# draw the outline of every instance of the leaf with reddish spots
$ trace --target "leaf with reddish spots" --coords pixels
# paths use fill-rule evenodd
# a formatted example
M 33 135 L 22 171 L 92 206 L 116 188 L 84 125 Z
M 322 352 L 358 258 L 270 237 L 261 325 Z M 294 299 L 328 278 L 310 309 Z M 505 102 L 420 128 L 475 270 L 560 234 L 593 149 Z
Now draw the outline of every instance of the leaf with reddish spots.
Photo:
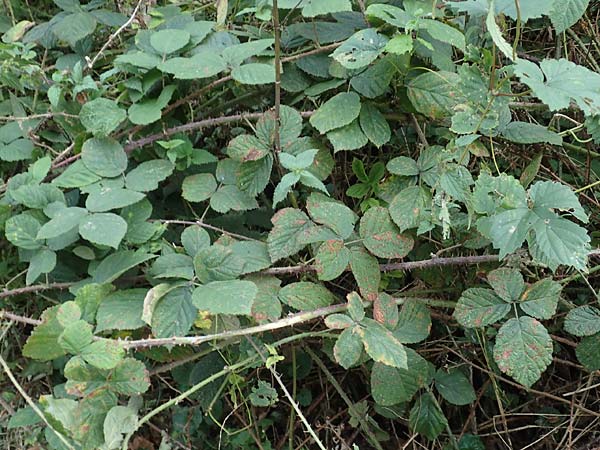
M 343 241 L 337 240 L 328 240 L 320 246 L 315 259 L 315 265 L 318 277 L 320 280 L 327 281 L 335 279 L 345 271 L 349 263 L 350 256 L 350 252 L 344 245 Z
M 463 292 L 457 303 L 453 316 L 462 326 L 469 328 L 479 328 L 496 322 L 505 317 L 510 310 L 511 305 L 503 300 L 493 291 L 489 289 L 477 288 L 470 288 Z
M 499 297 L 507 302 L 512 302 L 518 299 L 525 288 L 525 284 L 522 275 L 518 270 L 509 268 L 499 268 L 489 273 L 487 278 L 489 283 Z
M 254 136 L 245 134 L 236 137 L 230 142 L 227 148 L 227 154 L 233 159 L 240 162 L 255 161 L 265 157 L 270 151 L 270 147 L 267 146 Z
M 536 319 L 529 317 L 510 318 L 500 329 L 497 336 L 493 354 L 499 369 L 510 376 L 523 385 L 529 387 L 534 384 L 552 361 L 552 341 L 545 327 Z
M 274 226 L 270 232 L 267 241 L 269 254 L 273 263 L 281 259 L 295 254 L 302 250 L 306 244 L 301 243 L 299 240 L 301 234 L 313 225 L 308 216 L 298 209 L 286 208 L 277 212 L 271 219 Z
M 389 295 L 385 293 L 380 293 L 373 305 L 373 316 L 375 320 L 389 329 L 393 329 L 398 324 L 399 316 L 398 307 L 394 299 Z
M 361 248 L 355 248 L 351 250 L 350 262 L 351 270 L 356 280 L 362 295 L 367 301 L 373 301 L 378 297 L 379 285 L 381 278 L 378 261 L 363 249 Z
M 375 256 L 383 258 L 403 258 L 411 251 L 414 245 L 414 241 L 412 237 L 407 235 L 401 234 L 399 229 L 391 220 L 388 210 L 382 207 L 372 207 L 365 213 L 360 222 L 360 235 L 366 248 Z

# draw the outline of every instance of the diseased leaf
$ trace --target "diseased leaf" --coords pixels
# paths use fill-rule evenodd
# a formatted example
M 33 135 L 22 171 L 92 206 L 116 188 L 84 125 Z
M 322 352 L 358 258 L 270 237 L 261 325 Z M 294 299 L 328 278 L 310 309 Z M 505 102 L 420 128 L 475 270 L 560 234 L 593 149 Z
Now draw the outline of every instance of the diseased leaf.
M 552 361 L 552 341 L 547 331 L 541 323 L 530 317 L 511 318 L 501 327 L 498 333 L 494 350 L 494 359 L 501 371 L 509 375 L 528 388 L 534 384 Z
M 374 301 L 378 294 L 381 276 L 377 259 L 365 251 L 366 250 L 359 248 L 353 248 L 350 253 L 350 266 L 357 283 L 362 296 L 369 301 Z
M 405 300 L 400 310 L 396 327 L 392 330 L 394 335 L 398 341 L 404 344 L 411 344 L 420 342 L 426 339 L 429 335 L 431 328 L 431 314 L 427 306 L 417 300 L 405 299 Z
M 565 319 L 564 327 L 567 332 L 576 336 L 591 336 L 600 333 L 600 310 L 592 306 L 586 305 L 570 310 Z
M 347 370 L 358 362 L 362 353 L 363 348 L 363 344 L 357 327 L 353 327 L 344 329 L 336 341 L 333 349 L 333 353 L 336 361 Z
M 163 297 L 155 307 L 152 317 L 152 332 L 158 338 L 165 338 L 175 336 L 185 336 L 190 330 L 197 316 L 197 309 L 193 304 L 191 287 L 183 286 L 170 291 Z
M 126 119 L 126 114 L 114 101 L 104 98 L 99 98 L 85 103 L 81 109 L 79 116 L 83 126 L 90 132 L 96 136 L 106 136 L 116 129 L 122 121 Z
M 522 275 L 517 269 L 505 268 L 499 268 L 490 272 L 487 277 L 488 282 L 492 287 L 497 295 L 503 300 L 507 302 L 513 302 L 519 299 L 525 288 L 525 284 Z
M 590 372 L 600 370 L 600 336 L 598 333 L 593 335 L 584 337 L 577 346 L 576 353 L 578 361 Z
M 330 56 L 340 63 L 344 67 L 348 69 L 358 69 L 367 66 L 372 62 L 382 53 L 384 48 L 388 41 L 387 37 L 378 33 L 372 28 L 367 28 L 357 32 L 341 44 Z
M 373 360 L 393 367 L 407 369 L 407 355 L 404 347 L 394 336 L 392 332 L 388 330 L 381 324 L 373 320 L 366 319 L 365 326 L 360 328 L 359 333 L 362 339 L 366 351 Z
M 453 316 L 462 326 L 469 328 L 479 328 L 496 322 L 505 317 L 511 309 L 511 305 L 496 295 L 492 290 L 479 288 L 470 288 L 463 292 L 457 303 Z
M 269 234 L 267 241 L 269 254 L 273 263 L 281 259 L 295 254 L 302 250 L 306 244 L 302 244 L 299 240 L 300 234 L 311 226 L 311 221 L 302 211 L 291 208 L 286 208 L 277 212 L 271 219 L 273 227 Z
M 389 212 L 392 219 L 399 228 L 400 232 L 419 226 L 421 217 L 425 210 L 431 206 L 431 196 L 429 192 L 422 187 L 416 186 L 412 186 L 403 190 L 394 197 L 389 207 Z
M 373 207 L 368 210 L 360 220 L 360 235 L 366 248 L 375 256 L 383 258 L 403 258 L 411 251 L 414 245 L 414 239 L 408 235 L 403 235 L 392 221 L 387 209 L 382 207 Z
M 309 214 L 314 221 L 319 224 L 325 225 L 330 228 L 335 232 L 343 239 L 348 238 L 354 229 L 354 224 L 356 220 L 356 216 L 352 210 L 343 204 L 331 201 L 330 199 L 321 195 L 311 194 L 307 202 L 307 209 Z
M 319 248 L 315 257 L 315 266 L 317 273 L 319 279 L 325 281 L 333 280 L 342 274 L 348 266 L 350 258 L 350 252 L 344 245 L 343 241 L 339 240 L 327 240 Z
M 65 350 L 58 344 L 58 339 L 64 329 L 57 319 L 58 310 L 60 306 L 55 306 L 47 309 L 42 313 L 41 319 L 42 323 L 36 326 L 27 340 L 23 349 L 23 356 L 34 359 L 44 361 L 49 361 L 66 354 Z
M 460 101 L 458 86 L 459 77 L 456 73 L 442 71 L 436 72 L 431 72 L 427 72 L 412 79 L 407 85 L 407 93 L 410 100 L 417 111 L 427 117 L 438 119 L 451 116 L 454 108 Z
M 202 174 L 192 175 L 185 178 L 182 185 L 182 197 L 191 202 L 201 202 L 210 198 L 217 189 L 217 183 L 213 174 L 203 173 Z

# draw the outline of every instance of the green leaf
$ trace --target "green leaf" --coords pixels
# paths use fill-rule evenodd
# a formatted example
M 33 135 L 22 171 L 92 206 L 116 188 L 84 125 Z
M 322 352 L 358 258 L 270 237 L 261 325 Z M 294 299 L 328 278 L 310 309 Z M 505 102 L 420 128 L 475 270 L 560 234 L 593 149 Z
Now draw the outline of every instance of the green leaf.
M 393 367 L 380 363 L 375 363 L 371 371 L 371 377 L 370 382 L 371 388 L 371 392 L 376 403 L 383 406 L 390 406 L 410 401 L 418 390 L 428 385 L 433 375 L 432 365 L 412 349 L 406 347 L 407 359 L 407 369 Z
M 176 29 L 165 29 L 154 32 L 150 37 L 150 43 L 157 52 L 163 55 L 169 54 L 181 49 L 187 45 L 190 39 L 190 33 L 184 30 Z
M 453 316 L 462 326 L 469 328 L 479 328 L 497 322 L 506 316 L 511 308 L 510 304 L 498 297 L 492 290 L 479 288 L 470 288 L 463 292 L 457 303 Z
M 200 174 L 192 175 L 185 178 L 182 185 L 182 197 L 191 202 L 201 202 L 210 198 L 217 189 L 217 183 L 214 176 L 208 173 L 202 173 Z
M 458 369 L 454 369 L 447 372 L 439 368 L 434 377 L 436 388 L 442 397 L 451 404 L 460 406 L 469 404 L 475 401 L 477 397 L 472 385 L 463 372 Z
M 413 40 L 411 36 L 406 34 L 398 34 L 388 41 L 386 45 L 384 50 L 389 53 L 400 55 L 413 51 Z
M 416 300 L 405 299 L 398 316 L 398 322 L 395 328 L 392 330 L 395 337 L 403 344 L 411 344 L 420 342 L 426 339 L 429 335 L 431 328 L 431 313 L 426 305 Z
M 330 99 L 322 105 L 319 108 L 310 118 L 310 122 L 322 135 L 332 130 L 343 127 L 350 124 L 359 116 L 361 107 L 360 98 L 356 93 L 351 92 L 349 93 L 340 93 Z
M 417 111 L 427 117 L 437 119 L 452 116 L 454 107 L 460 102 L 459 81 L 459 75 L 451 72 L 440 71 L 436 72 L 429 71 L 412 79 L 407 85 L 407 93 L 410 100 Z
M 122 121 L 126 119 L 126 114 L 114 101 L 104 98 L 98 98 L 84 104 L 81 109 L 79 116 L 82 124 L 86 130 L 96 136 L 106 136 L 116 129 Z
M 147 289 L 134 289 L 120 290 L 104 297 L 98 307 L 96 315 L 96 332 L 100 332 L 108 330 L 134 330 L 145 326 L 145 322 L 141 319 L 144 299 L 147 291 Z
M 411 186 L 403 190 L 394 197 L 389 207 L 389 212 L 392 219 L 399 228 L 400 233 L 408 229 L 418 227 L 425 209 L 431 206 L 431 195 L 425 188 L 417 186 Z
M 330 56 L 340 63 L 344 67 L 348 69 L 359 69 L 368 65 L 373 62 L 382 52 L 389 39 L 383 35 L 378 33 L 372 28 L 367 28 L 357 32 L 341 44 Z
M 96 21 L 92 15 L 86 12 L 79 12 L 65 16 L 52 27 L 52 31 L 60 40 L 65 41 L 72 47 L 80 40 L 93 33 L 96 27 Z
M 552 7 L 548 15 L 549 16 L 557 34 L 563 33 L 570 27 L 576 24 L 586 11 L 590 2 L 589 0 L 565 0 L 559 1 L 555 0 L 552 4 Z
M 581 340 L 576 349 L 577 360 L 590 372 L 600 370 L 600 334 L 594 334 L 594 335 L 585 337 Z
M 351 78 L 350 83 L 353 89 L 365 97 L 373 99 L 385 93 L 392 79 L 398 70 L 395 59 L 393 55 L 380 59 L 359 74 Z
M 525 284 L 522 275 L 517 269 L 505 268 L 500 268 L 490 272 L 487 277 L 489 283 L 500 298 L 506 302 L 513 302 L 519 299 L 525 288 Z
M 348 328 L 342 331 L 335 343 L 333 350 L 334 358 L 343 368 L 348 369 L 357 363 L 362 353 L 363 345 L 361 338 L 358 331 L 358 327 L 351 327 L 353 328 Z
M 389 125 L 381 112 L 374 106 L 370 103 L 364 103 L 361 108 L 359 119 L 362 131 L 373 144 L 379 148 L 390 140 L 391 136 L 391 131 Z
M 310 282 L 296 282 L 284 286 L 279 292 L 279 298 L 281 302 L 299 311 L 308 311 L 328 306 L 334 303 L 336 299 L 330 291 L 322 285 Z
M 261 63 L 248 63 L 234 68 L 231 73 L 232 78 L 242 84 L 249 85 L 255 85 L 275 83 L 275 69 L 273 65 Z
M 521 297 L 519 305 L 524 312 L 540 320 L 546 320 L 551 318 L 555 313 L 562 289 L 562 285 L 549 278 L 539 281 L 527 288 Z
M 80 396 L 85 393 L 89 393 L 104 388 L 116 393 L 126 395 L 135 395 L 145 392 L 150 386 L 148 373 L 143 363 L 132 358 L 125 358 L 113 369 L 109 371 L 95 368 L 87 364 L 80 358 L 71 358 L 64 368 L 64 374 L 67 379 L 66 388 L 68 392 Z
M 256 285 L 249 281 L 231 280 L 233 281 L 216 281 L 197 287 L 193 293 L 193 304 L 200 310 L 204 310 L 214 314 L 250 315 L 252 311 L 252 304 L 257 293 L 258 289 Z
M 236 242 L 231 245 L 231 248 L 235 257 L 242 261 L 242 265 L 241 274 L 247 274 L 260 271 L 267 268 L 272 264 L 269 255 L 267 246 L 265 243 L 256 241 L 244 241 L 242 242 Z
M 111 138 L 91 138 L 84 142 L 82 149 L 82 161 L 86 168 L 98 175 L 104 177 L 115 177 L 121 175 L 125 170 L 127 166 L 127 156 L 122 147 L 119 143 Z
M 28 250 L 36 250 L 42 247 L 42 242 L 36 238 L 41 228 L 40 222 L 32 216 L 24 213 L 10 217 L 5 224 L 5 233 L 7 240 L 16 246 Z
M 271 219 L 273 227 L 269 233 L 267 241 L 269 254 L 273 263 L 281 259 L 295 254 L 304 248 L 306 244 L 301 243 L 299 240 L 300 235 L 311 226 L 311 221 L 303 212 L 297 209 L 290 208 L 286 208 L 277 212 Z
M 117 249 L 127 231 L 127 224 L 125 220 L 116 214 L 108 213 L 99 213 L 95 214 L 90 214 L 83 219 L 79 225 L 79 233 L 85 239 L 95 244 L 109 246 Z
M 35 425 L 42 422 L 43 420 L 30 406 L 26 406 L 15 411 L 9 420 L 6 426 L 6 429 L 9 430 L 17 428 L 28 427 Z
M 95 341 L 83 348 L 79 355 L 88 363 L 93 366 L 100 369 L 112 369 L 124 359 L 125 351 L 117 341 L 105 339 Z
M 366 248 L 375 256 L 383 258 L 403 258 L 411 251 L 414 245 L 414 241 L 412 237 L 401 234 L 396 226 L 391 219 L 388 210 L 382 207 L 372 207 L 365 213 L 360 222 L 360 235 Z
M 260 323 L 277 320 L 281 317 L 282 311 L 282 307 L 278 297 L 281 281 L 275 277 L 262 275 L 252 275 L 245 278 L 253 283 L 257 286 L 258 290 L 252 305 L 252 317 Z
M 273 45 L 274 39 L 269 38 L 267 39 L 259 39 L 243 43 L 230 46 L 223 49 L 222 56 L 229 66 L 234 67 L 241 65 L 247 59 L 260 54 Z
M 197 315 L 197 308 L 194 306 L 191 287 L 185 286 L 170 290 L 158 303 L 155 307 L 152 317 L 152 332 L 158 338 L 164 338 L 176 336 L 185 336 L 190 330 Z
M 263 158 L 270 152 L 270 148 L 255 136 L 244 134 L 236 137 L 230 141 L 227 150 L 227 155 L 234 160 L 242 162 L 255 161 Z
M 486 20 L 486 26 L 491 37 L 494 43 L 497 47 L 509 60 L 513 61 L 517 57 L 513 53 L 513 49 L 511 45 L 505 40 L 500 29 L 497 24 L 495 18 L 496 12 L 495 14 L 494 0 L 490 0 L 490 5 Z
M 40 249 L 31 258 L 26 277 L 26 284 L 30 285 L 38 279 L 40 275 L 49 273 L 53 271 L 56 265 L 57 259 L 56 253 L 54 251 L 47 249 Z
M 193 257 L 199 252 L 209 247 L 210 245 L 210 237 L 207 231 L 198 225 L 193 225 L 186 228 L 181 235 L 181 242 L 187 254 Z
M 279 203 L 283 202 L 292 189 L 300 179 L 300 174 L 292 172 L 285 174 L 277 185 L 274 191 L 273 198 L 273 207 L 275 208 Z
M 396 6 L 378 3 L 374 3 L 369 5 L 366 10 L 366 15 L 378 18 L 395 27 L 400 28 L 405 28 L 408 24 L 408 23 L 414 19 L 408 12 Z
M 352 249 L 350 255 L 350 267 L 358 285 L 362 296 L 369 301 L 374 301 L 378 294 L 381 276 L 377 259 L 359 247 Z
M 350 257 L 350 252 L 344 245 L 343 241 L 339 240 L 326 240 L 319 248 L 315 257 L 315 267 L 319 280 L 328 281 L 335 279 L 345 271 L 348 266 Z
M 63 327 L 58 321 L 57 316 L 60 306 L 55 306 L 45 310 L 42 314 L 40 319 L 42 323 L 36 326 L 27 340 L 22 352 L 25 357 L 43 361 L 50 361 L 66 354 L 64 350 L 58 343 L 58 339 L 63 331 Z
M 432 393 L 426 392 L 419 397 L 410 412 L 409 419 L 409 426 L 411 430 L 424 436 L 430 440 L 435 440 L 448 425 L 447 420 L 434 397 Z
M 228 247 L 223 245 L 215 244 L 198 252 L 194 259 L 194 265 L 197 277 L 200 282 L 205 283 L 212 281 L 218 281 L 233 280 L 239 277 L 243 272 L 245 263 L 243 259 L 236 255 L 232 247 Z
M 528 317 L 519 317 L 508 320 L 499 330 L 494 348 L 494 359 L 501 371 L 511 376 L 517 381 L 527 387 L 534 384 L 552 361 L 552 341 L 547 331 L 542 324 L 535 319 Z
M 237 174 L 237 185 L 241 190 L 249 195 L 254 197 L 263 192 L 268 184 L 269 183 L 273 164 L 273 156 L 268 153 L 265 157 L 257 161 L 251 161 L 240 164 Z
M 536 182 L 528 192 L 533 202 L 533 209 L 537 214 L 541 216 L 548 210 L 558 210 L 568 212 L 584 223 L 588 223 L 588 216 L 582 207 L 576 195 L 571 188 L 563 184 L 550 181 Z
M 591 336 L 600 333 L 600 310 L 592 306 L 586 305 L 584 306 L 578 307 L 569 311 L 565 319 L 564 327 L 567 332 L 576 336 Z
M 194 270 L 193 261 L 190 256 L 176 253 L 161 255 L 154 262 L 151 269 L 148 273 L 149 276 L 159 279 L 172 278 L 180 278 L 188 280 L 192 280 L 194 276 Z
M 252 405 L 260 407 L 266 407 L 275 405 L 278 401 L 278 397 L 277 390 L 265 381 L 259 380 L 258 383 L 258 387 L 253 387 L 251 392 L 248 397 Z
M 352 11 L 352 8 L 350 0 L 304 0 L 302 14 L 305 17 L 315 17 L 321 15 L 346 11 Z M 294 5 L 298 3 L 297 1 Z
M 226 69 L 226 64 L 221 56 L 213 52 L 208 51 L 204 51 L 189 58 L 179 57 L 169 59 L 158 65 L 158 69 L 167 73 L 173 74 L 176 79 L 181 79 L 185 80 L 209 78 L 218 74 Z
M 354 321 L 359 322 L 363 320 L 365 316 L 365 311 L 364 306 L 362 300 L 359 295 L 355 292 L 351 292 L 351 293 L 347 295 L 348 305 L 347 310 L 351 317 Z
M 330 141 L 334 148 L 334 153 L 345 150 L 355 150 L 364 147 L 368 142 L 368 138 L 362 131 L 359 125 L 359 121 L 356 120 L 348 125 L 338 128 L 327 133 L 327 137 Z
M 134 51 L 124 54 L 118 55 L 115 59 L 115 65 L 119 65 L 126 64 L 145 69 L 153 69 L 157 67 L 161 62 L 161 58 L 156 55 L 138 51 Z
M 93 278 L 93 282 L 99 284 L 109 283 L 115 280 L 127 271 L 147 261 L 156 257 L 156 255 L 146 253 L 139 251 L 125 250 L 113 253 L 102 260 L 96 267 L 91 274 Z
M 20 138 L 4 145 L 0 144 L 0 160 L 12 162 L 17 161 L 30 159 L 32 155 L 34 148 L 34 144 L 28 139 Z
M 45 223 L 39 230 L 35 239 L 51 239 L 62 235 L 70 231 L 74 228 L 78 226 L 82 219 L 87 216 L 88 213 L 85 209 L 77 207 L 60 208 L 57 213 L 53 216 L 51 220 Z
M 163 108 L 167 106 L 176 88 L 176 85 L 169 85 L 164 88 L 156 99 L 147 99 L 131 105 L 128 110 L 128 115 L 131 122 L 137 125 L 146 125 L 158 121 L 161 117 L 161 112 Z
M 429 35 L 434 39 L 452 45 L 460 50 L 464 51 L 466 47 L 465 37 L 462 32 L 455 28 L 440 21 L 429 19 L 422 19 L 418 22 L 419 26 L 419 29 L 426 30 Z
M 88 211 L 93 212 L 106 212 L 111 210 L 128 206 L 138 202 L 144 198 L 144 194 L 131 190 L 120 188 L 103 187 L 99 190 L 94 190 L 89 194 L 85 204 Z
M 132 170 L 126 175 L 125 182 L 127 189 L 142 192 L 149 192 L 157 189 L 160 182 L 164 181 L 166 179 L 173 173 L 174 168 L 174 164 L 168 160 L 158 159 L 157 160 L 145 161 Z
M 211 208 L 220 213 L 225 213 L 231 210 L 238 211 L 245 211 L 258 208 L 258 204 L 256 200 L 245 192 L 240 191 L 237 186 L 231 185 L 225 185 L 227 186 L 222 186 L 211 196 L 210 203 Z
M 77 320 L 73 322 L 65 325 L 65 329 L 58 338 L 58 343 L 66 352 L 77 355 L 81 353 L 83 349 L 92 343 L 93 337 L 92 326 L 83 320 Z
M 75 302 L 78 306 L 80 310 L 80 318 L 90 323 L 94 323 L 97 319 L 97 313 L 99 306 L 115 288 L 109 284 L 101 284 L 91 283 L 79 288 L 76 293 Z
M 585 229 L 570 221 L 551 213 L 540 217 L 539 214 L 533 225 L 535 246 L 532 250 L 532 244 L 530 239 L 529 244 L 530 252 L 534 255 L 534 259 L 548 266 L 554 271 L 561 264 L 569 265 L 579 270 L 587 271 L 587 257 L 590 250 L 590 238 Z
M 552 111 L 568 108 L 572 100 L 582 109 L 587 116 L 596 114 L 600 112 L 600 75 L 582 66 L 573 63 L 565 59 L 543 59 L 539 65 L 524 59 L 519 59 L 514 66 L 515 70 L 521 81 L 531 88 L 534 95 L 547 104 Z
M 330 228 L 335 232 L 343 239 L 348 238 L 354 229 L 354 225 L 356 220 L 356 216 L 352 210 L 343 204 L 331 201 L 328 198 L 321 195 L 311 194 L 307 201 L 307 209 L 310 216 L 316 223 L 324 225 Z
M 549 130 L 545 127 L 540 125 L 526 122 L 512 122 L 502 130 L 502 136 L 508 140 L 520 144 L 547 143 L 555 145 L 562 145 L 563 140 L 561 135 Z
M 518 208 L 505 211 L 490 218 L 481 218 L 477 223 L 477 227 L 482 234 L 492 240 L 494 248 L 499 249 L 499 257 L 502 258 L 520 248 L 527 235 L 530 230 L 534 218 L 528 208 Z
M 366 351 L 373 360 L 393 367 L 407 369 L 407 356 L 405 348 L 395 337 L 392 332 L 388 330 L 381 324 L 371 319 L 365 319 L 365 326 L 360 328 L 359 333 L 362 339 Z
M 538 174 L 541 167 L 541 163 L 544 155 L 543 152 L 537 154 L 522 172 L 519 180 L 522 186 L 526 188 L 532 183 Z
M 100 180 L 101 177 L 87 168 L 82 160 L 77 160 L 66 168 L 66 170 L 57 177 L 51 183 L 58 187 L 65 188 L 77 188 L 87 186 Z
M 132 408 L 118 405 L 110 409 L 106 415 L 103 425 L 104 437 L 104 444 L 107 449 L 115 449 L 119 448 L 123 440 L 123 435 L 135 432 L 138 427 L 138 419 L 136 410 Z

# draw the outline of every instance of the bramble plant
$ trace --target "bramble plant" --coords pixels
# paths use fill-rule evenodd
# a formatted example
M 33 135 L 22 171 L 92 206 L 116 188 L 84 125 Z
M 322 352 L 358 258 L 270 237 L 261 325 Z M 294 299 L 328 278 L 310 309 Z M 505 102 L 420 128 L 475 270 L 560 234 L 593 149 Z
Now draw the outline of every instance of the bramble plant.
M 526 448 L 543 441 L 550 448 L 575 448 L 575 441 L 596 442 L 587 434 L 597 419 L 592 371 L 600 369 L 600 315 L 597 279 L 600 155 L 593 146 L 600 142 L 600 44 L 594 20 L 600 9 L 587 0 L 218 0 L 211 2 L 55 0 L 38 4 L 6 0 L 0 18 L 0 229 L 6 238 L 0 246 L 4 391 L 0 403 L 8 414 L 6 447 L 91 450 L 203 448 L 236 449 L 430 448 L 449 449 Z M 537 428 L 534 439 L 518 431 Z

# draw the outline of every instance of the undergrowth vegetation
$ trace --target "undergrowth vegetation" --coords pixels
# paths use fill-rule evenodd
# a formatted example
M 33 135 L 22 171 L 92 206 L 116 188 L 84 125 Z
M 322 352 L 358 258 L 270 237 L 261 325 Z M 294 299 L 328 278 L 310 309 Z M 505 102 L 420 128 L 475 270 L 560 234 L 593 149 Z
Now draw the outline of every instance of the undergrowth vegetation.
M 2 448 L 102 450 L 234 449 L 585 449 L 600 443 L 597 372 L 600 368 L 599 243 L 600 195 L 600 7 L 590 0 L 193 0 L 42 1 L 2 0 L 0 62 L 0 333 Z

